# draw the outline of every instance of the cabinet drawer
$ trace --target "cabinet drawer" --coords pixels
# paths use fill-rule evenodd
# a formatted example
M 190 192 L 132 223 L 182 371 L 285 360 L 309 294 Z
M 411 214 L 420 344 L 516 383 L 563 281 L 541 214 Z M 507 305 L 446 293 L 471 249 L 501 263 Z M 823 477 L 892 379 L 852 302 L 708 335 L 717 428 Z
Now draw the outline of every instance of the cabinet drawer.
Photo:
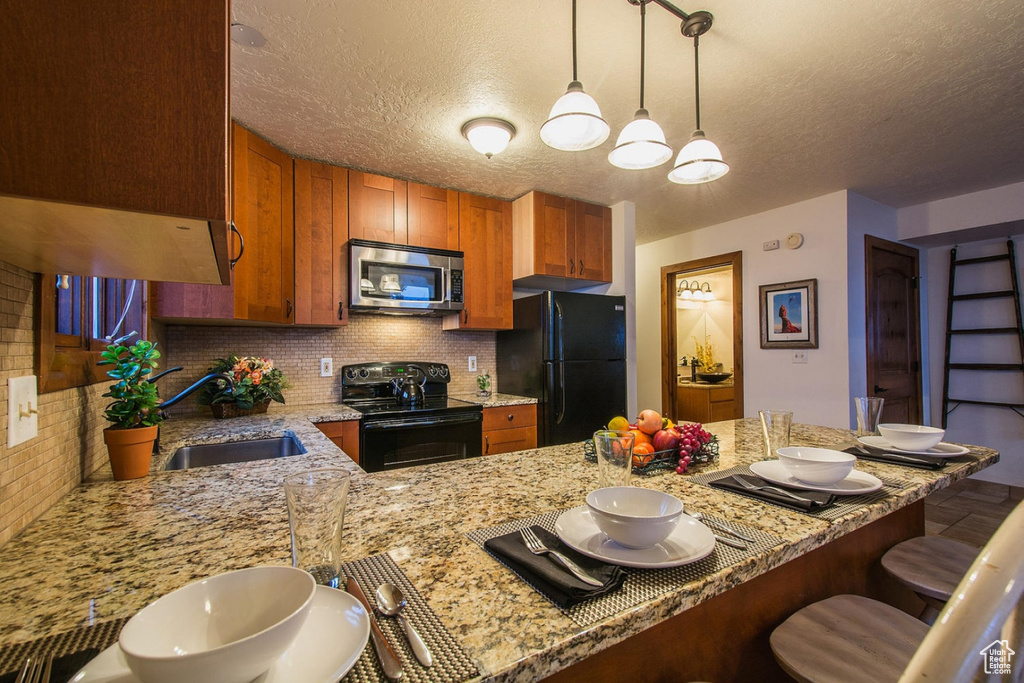
M 528 426 L 519 428 L 485 431 L 483 435 L 482 455 L 491 455 L 535 448 L 537 444 L 537 435 L 536 426 Z
M 724 401 L 711 403 L 710 408 L 710 417 L 709 421 L 713 422 L 734 419 L 734 412 L 735 408 L 734 401 Z
M 734 398 L 734 387 L 724 387 L 722 388 L 714 388 L 708 390 L 711 402 L 732 401 Z
M 498 429 L 505 429 L 529 426 L 535 426 L 537 421 L 535 404 L 525 404 L 512 406 L 484 408 L 483 413 L 483 432 Z

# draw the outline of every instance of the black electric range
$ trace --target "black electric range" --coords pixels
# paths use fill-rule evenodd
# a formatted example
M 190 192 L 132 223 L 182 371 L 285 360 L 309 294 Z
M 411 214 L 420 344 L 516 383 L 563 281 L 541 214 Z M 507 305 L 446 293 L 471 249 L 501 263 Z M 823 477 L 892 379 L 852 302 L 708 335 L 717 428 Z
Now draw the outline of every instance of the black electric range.
M 430 362 L 373 362 L 343 366 L 342 371 L 342 402 L 360 413 L 360 464 L 365 471 L 372 472 L 481 456 L 482 448 L 482 407 L 478 404 L 448 397 L 449 369 L 446 364 Z M 422 397 L 415 400 L 402 400 L 402 385 L 411 382 L 419 386 Z

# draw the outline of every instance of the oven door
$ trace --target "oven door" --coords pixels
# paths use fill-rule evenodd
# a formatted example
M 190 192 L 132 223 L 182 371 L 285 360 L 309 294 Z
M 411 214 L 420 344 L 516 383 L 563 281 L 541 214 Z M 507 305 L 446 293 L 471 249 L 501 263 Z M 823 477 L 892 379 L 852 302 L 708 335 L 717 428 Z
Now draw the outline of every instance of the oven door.
M 360 428 L 360 465 L 367 473 L 481 456 L 482 426 L 482 412 L 470 412 L 444 415 L 382 419 L 363 419 Z

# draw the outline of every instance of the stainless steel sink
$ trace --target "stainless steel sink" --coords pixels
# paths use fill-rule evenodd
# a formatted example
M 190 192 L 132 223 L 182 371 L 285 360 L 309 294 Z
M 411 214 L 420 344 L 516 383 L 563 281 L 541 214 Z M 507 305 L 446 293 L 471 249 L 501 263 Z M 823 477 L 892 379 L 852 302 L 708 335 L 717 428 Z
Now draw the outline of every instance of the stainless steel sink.
M 213 444 L 206 444 L 179 448 L 165 466 L 164 470 L 177 470 L 208 466 L 276 458 L 307 453 L 305 449 L 294 433 L 287 432 L 281 437 Z

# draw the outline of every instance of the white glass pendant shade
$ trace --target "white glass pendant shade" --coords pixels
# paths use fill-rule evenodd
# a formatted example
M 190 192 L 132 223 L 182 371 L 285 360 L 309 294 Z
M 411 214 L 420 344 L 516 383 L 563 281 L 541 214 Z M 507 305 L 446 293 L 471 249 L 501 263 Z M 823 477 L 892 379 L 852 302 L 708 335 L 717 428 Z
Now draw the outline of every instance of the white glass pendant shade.
M 505 150 L 515 133 L 515 127 L 510 123 L 501 119 L 491 118 L 479 118 L 467 122 L 462 128 L 462 134 L 467 138 L 474 149 L 489 158 Z
M 712 181 L 725 175 L 730 168 L 723 160 L 719 148 L 712 141 L 707 140 L 702 130 L 696 130 L 689 141 L 682 149 L 676 159 L 674 168 L 669 172 L 668 177 L 670 181 L 681 184 L 698 184 Z
M 610 133 L 610 127 L 602 117 L 598 104 L 592 97 L 584 92 L 580 82 L 574 80 L 569 86 L 566 93 L 557 100 L 552 108 L 548 119 L 539 130 L 542 141 L 549 146 L 564 151 L 581 151 L 591 149 L 600 145 L 607 139 Z
M 656 167 L 671 159 L 672 151 L 665 141 L 665 136 L 660 126 L 650 118 L 646 109 L 638 109 L 634 118 L 619 134 L 615 147 L 609 154 L 608 161 L 617 167 L 629 170 L 638 170 Z

